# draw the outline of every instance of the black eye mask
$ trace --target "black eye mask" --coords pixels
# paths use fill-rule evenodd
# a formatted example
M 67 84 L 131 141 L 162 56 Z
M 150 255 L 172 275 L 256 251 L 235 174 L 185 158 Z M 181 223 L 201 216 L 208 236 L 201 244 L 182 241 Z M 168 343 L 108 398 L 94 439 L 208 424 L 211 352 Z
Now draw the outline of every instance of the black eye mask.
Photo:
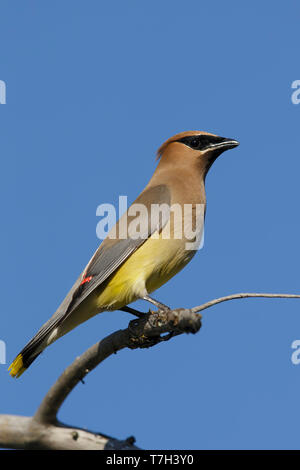
M 188 146 L 193 149 L 201 151 L 206 150 L 206 149 L 216 147 L 220 144 L 227 141 L 228 139 L 221 137 L 217 136 L 203 135 L 195 135 L 193 136 L 188 136 L 178 140 L 177 142 L 180 142 Z

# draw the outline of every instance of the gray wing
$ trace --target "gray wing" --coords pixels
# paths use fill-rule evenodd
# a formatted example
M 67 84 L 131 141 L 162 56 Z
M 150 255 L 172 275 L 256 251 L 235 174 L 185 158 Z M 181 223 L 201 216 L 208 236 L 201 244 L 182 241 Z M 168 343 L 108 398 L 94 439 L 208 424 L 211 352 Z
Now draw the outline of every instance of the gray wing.
M 151 211 L 147 211 L 148 221 L 142 220 L 142 225 L 146 227 L 146 232 L 140 237 L 135 239 L 129 236 L 123 239 L 112 239 L 107 237 L 102 243 L 92 258 L 83 272 L 79 277 L 64 300 L 55 313 L 41 328 L 31 341 L 24 348 L 23 353 L 31 350 L 43 341 L 50 332 L 67 318 L 89 295 L 112 275 L 124 262 L 133 253 L 157 230 L 161 231 L 168 221 L 170 215 L 170 203 L 171 197 L 169 189 L 166 185 L 157 185 L 146 190 L 138 197 L 134 204 L 142 204 L 149 209 L 152 204 L 163 204 L 169 209 L 161 212 L 161 216 L 156 226 L 150 219 Z M 135 216 L 128 216 L 128 227 Z
M 132 238 L 127 231 L 127 238 L 121 239 L 112 239 L 107 237 L 97 250 L 84 271 L 83 279 L 73 298 L 68 310 L 73 310 L 97 288 L 113 274 L 124 262 L 133 253 L 156 231 L 160 232 L 169 220 L 170 214 L 170 191 L 166 185 L 158 185 L 147 190 L 142 193 L 133 204 L 142 205 L 147 209 L 147 213 L 141 215 L 139 218 L 140 225 L 144 228 L 138 238 Z M 161 215 L 154 224 L 151 218 L 151 204 L 164 205 L 165 210 L 161 210 Z M 127 215 L 127 226 L 129 227 L 136 217 L 132 215 Z M 118 235 L 121 219 L 117 224 L 115 232 Z

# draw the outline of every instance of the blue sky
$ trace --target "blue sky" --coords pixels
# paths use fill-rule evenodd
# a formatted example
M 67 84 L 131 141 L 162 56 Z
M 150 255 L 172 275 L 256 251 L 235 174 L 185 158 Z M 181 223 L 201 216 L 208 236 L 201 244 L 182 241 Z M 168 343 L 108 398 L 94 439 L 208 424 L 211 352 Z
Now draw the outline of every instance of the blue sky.
M 213 298 L 237 292 L 280 292 L 299 293 L 299 174 L 300 170 L 299 139 L 300 105 L 292 104 L 292 81 L 299 79 L 299 6 L 296 1 L 280 2 L 196 1 L 88 1 L 40 2 L 2 1 L 0 24 L 0 79 L 6 82 L 8 103 L 0 106 L 1 134 L 1 305 L 0 340 L 5 341 L 8 363 L 56 309 L 98 245 L 96 207 L 103 202 L 117 204 L 119 194 L 133 201 L 148 181 L 155 168 L 155 151 L 164 140 L 179 131 L 199 129 L 240 140 L 240 148 L 226 153 L 214 164 L 207 178 L 207 211 L 204 248 L 178 276 L 158 291 L 156 297 L 173 307 L 197 305 Z M 203 312 L 203 327 L 199 334 L 182 336 L 150 350 L 123 351 L 105 361 L 76 388 L 60 410 L 59 417 L 63 422 L 105 432 L 121 439 L 134 434 L 140 447 L 151 449 L 183 449 L 298 448 L 300 367 L 291 363 L 292 342 L 300 339 L 299 300 L 249 300 L 224 303 Z M 100 314 L 51 346 L 17 382 L 8 377 L 6 365 L 0 365 L 1 413 L 32 415 L 51 384 L 72 360 L 91 345 L 116 329 L 126 327 L 131 317 L 122 311 Z

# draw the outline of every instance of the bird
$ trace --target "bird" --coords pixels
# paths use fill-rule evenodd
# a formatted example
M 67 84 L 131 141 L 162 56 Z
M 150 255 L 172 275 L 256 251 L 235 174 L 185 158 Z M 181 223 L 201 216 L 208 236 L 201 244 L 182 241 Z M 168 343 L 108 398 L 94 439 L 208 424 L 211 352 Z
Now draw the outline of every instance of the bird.
M 237 140 L 202 131 L 185 131 L 172 136 L 161 145 L 157 152 L 158 164 L 149 182 L 141 193 L 104 239 L 54 314 L 37 332 L 16 357 L 8 369 L 12 377 L 19 377 L 47 347 L 82 323 L 101 312 L 120 310 L 140 316 L 143 314 L 128 305 L 141 298 L 162 310 L 170 308 L 149 295 L 158 289 L 186 266 L 199 249 L 199 239 L 203 234 L 206 205 L 205 182 L 208 171 L 217 158 L 226 150 L 235 148 L 240 144 Z M 135 224 L 136 219 L 134 207 L 146 207 L 146 213 L 139 217 L 139 224 Z M 151 207 L 164 207 L 153 224 Z M 144 228 L 136 236 L 134 230 L 128 228 L 143 224 Z M 175 217 L 172 207 L 182 209 L 182 217 Z M 189 233 L 198 241 L 189 248 L 187 243 L 191 241 Z M 184 214 L 185 207 L 191 207 L 190 218 Z M 183 228 L 186 219 L 190 219 L 186 225 L 188 234 Z M 110 236 L 111 231 L 115 236 Z

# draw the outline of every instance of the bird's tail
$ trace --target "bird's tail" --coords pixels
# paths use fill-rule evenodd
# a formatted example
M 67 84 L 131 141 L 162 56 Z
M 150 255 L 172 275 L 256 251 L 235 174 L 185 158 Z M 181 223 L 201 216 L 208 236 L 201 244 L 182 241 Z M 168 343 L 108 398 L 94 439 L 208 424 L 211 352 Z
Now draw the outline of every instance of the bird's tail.
M 16 357 L 8 369 L 12 377 L 20 377 L 23 373 L 41 353 L 45 348 L 79 324 L 86 320 L 79 314 L 77 323 L 73 321 L 69 324 L 65 322 L 74 309 L 73 308 L 74 300 L 82 281 L 82 277 L 81 274 L 65 299 L 54 314 L 40 329 Z M 58 327 L 63 324 L 68 325 L 58 333 Z
M 32 363 L 50 343 L 49 336 L 53 331 L 56 327 L 59 322 L 59 315 L 55 315 L 47 321 L 16 357 L 10 366 L 8 370 L 10 371 L 10 375 L 17 378 L 21 376 L 22 374 Z
M 23 349 L 16 357 L 8 369 L 11 376 L 15 378 L 20 377 L 23 373 L 32 363 L 39 355 L 42 351 L 37 352 L 37 345 L 33 344 L 34 337 Z

